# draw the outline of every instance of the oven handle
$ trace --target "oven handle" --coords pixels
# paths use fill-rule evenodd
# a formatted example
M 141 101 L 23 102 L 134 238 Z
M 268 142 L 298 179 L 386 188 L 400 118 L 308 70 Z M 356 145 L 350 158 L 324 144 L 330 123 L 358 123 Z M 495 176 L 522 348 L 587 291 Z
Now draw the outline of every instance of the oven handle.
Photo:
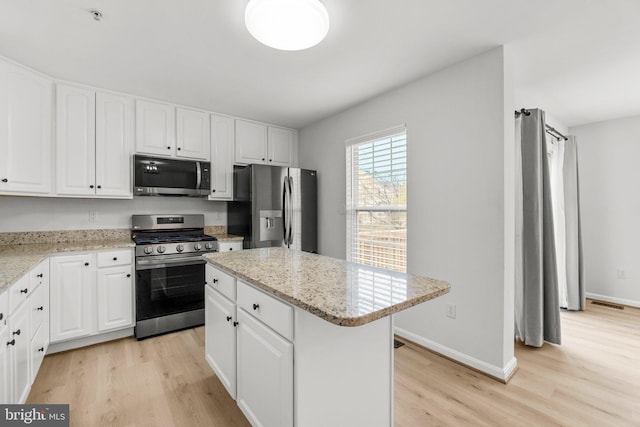
M 180 265 L 189 265 L 206 264 L 207 262 L 205 258 L 199 257 L 189 257 L 187 258 L 175 258 L 160 260 L 148 260 L 146 259 L 136 260 L 136 270 L 146 270 L 159 268 L 163 268 L 171 266 Z

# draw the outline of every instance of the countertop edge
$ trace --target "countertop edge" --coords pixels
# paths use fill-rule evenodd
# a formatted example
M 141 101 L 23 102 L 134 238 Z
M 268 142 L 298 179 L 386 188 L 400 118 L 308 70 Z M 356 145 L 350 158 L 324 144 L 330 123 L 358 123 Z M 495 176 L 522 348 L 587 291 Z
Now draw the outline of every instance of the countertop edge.
M 446 294 L 451 290 L 451 284 L 444 282 L 440 282 L 447 287 L 431 293 L 417 297 L 373 312 L 362 316 L 354 317 L 341 317 L 330 314 L 319 308 L 303 302 L 287 294 L 278 291 L 241 273 L 228 268 L 208 258 L 207 262 L 213 266 L 250 284 L 269 294 L 273 295 L 294 306 L 317 316 L 337 326 L 350 327 L 355 327 L 364 325 L 391 315 Z

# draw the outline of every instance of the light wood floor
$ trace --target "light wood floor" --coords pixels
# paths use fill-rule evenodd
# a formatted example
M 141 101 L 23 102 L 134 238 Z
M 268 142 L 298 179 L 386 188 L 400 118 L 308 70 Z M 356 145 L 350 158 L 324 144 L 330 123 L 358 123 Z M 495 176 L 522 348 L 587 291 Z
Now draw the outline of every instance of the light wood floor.
M 395 350 L 395 425 L 404 427 L 427 426 L 640 426 L 640 310 L 626 307 L 623 311 L 589 304 L 585 312 L 566 312 L 562 314 L 563 344 L 559 346 L 546 344 L 539 350 L 516 344 L 519 370 L 507 385 L 436 355 L 412 343 Z M 125 339 L 46 357 L 28 399 L 29 403 L 71 403 L 71 426 L 245 426 L 249 424 L 205 362 L 203 327 L 137 342 L 133 339 Z

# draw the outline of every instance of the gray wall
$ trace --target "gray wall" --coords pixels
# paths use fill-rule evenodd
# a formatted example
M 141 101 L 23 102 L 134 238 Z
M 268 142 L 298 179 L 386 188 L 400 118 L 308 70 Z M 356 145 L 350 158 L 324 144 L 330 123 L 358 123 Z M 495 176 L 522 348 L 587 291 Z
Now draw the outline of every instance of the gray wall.
M 586 292 L 588 296 L 640 307 L 640 247 L 637 240 L 640 235 L 640 169 L 640 116 L 596 123 L 571 128 L 570 133 L 576 136 L 578 147 L 580 188 Z M 626 278 L 618 277 L 618 270 L 624 270 Z
M 507 365 L 516 366 L 513 354 L 513 197 L 504 197 L 513 194 L 513 95 L 505 69 L 505 50 L 497 48 L 378 97 L 300 130 L 300 166 L 319 170 L 319 249 L 321 254 L 345 259 L 345 140 L 406 123 L 408 142 L 408 271 L 412 273 L 447 280 L 453 285 L 450 294 L 398 314 L 395 319 L 398 332 L 440 352 L 498 377 L 503 377 Z M 447 303 L 457 304 L 457 320 L 445 317 Z

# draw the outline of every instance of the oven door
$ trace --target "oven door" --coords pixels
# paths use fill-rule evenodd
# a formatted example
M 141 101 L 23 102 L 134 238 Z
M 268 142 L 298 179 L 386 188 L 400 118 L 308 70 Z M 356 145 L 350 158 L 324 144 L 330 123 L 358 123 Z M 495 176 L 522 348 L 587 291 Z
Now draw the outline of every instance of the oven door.
M 140 321 L 204 308 L 205 265 L 207 260 L 199 256 L 175 256 L 169 255 L 165 257 L 140 257 L 136 259 L 136 320 Z

